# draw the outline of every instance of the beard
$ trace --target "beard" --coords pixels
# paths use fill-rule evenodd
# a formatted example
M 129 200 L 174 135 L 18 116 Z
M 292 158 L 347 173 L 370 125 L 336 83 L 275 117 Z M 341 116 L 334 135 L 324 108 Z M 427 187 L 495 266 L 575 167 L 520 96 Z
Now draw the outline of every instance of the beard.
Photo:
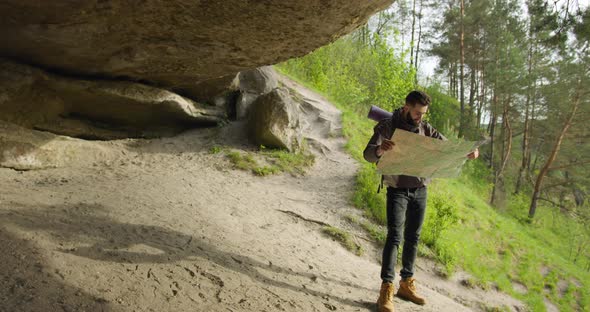
M 417 122 L 414 120 L 409 112 L 406 112 L 405 115 L 407 116 L 405 116 L 407 123 L 413 126 L 418 126 L 418 122 Z

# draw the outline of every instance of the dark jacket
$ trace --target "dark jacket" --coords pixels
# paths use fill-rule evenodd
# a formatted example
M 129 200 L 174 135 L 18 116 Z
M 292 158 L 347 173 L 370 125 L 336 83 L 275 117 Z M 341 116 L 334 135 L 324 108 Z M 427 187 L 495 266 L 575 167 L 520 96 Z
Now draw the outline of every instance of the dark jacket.
M 367 145 L 364 151 L 364 158 L 368 161 L 373 163 L 378 162 L 379 158 L 376 154 L 377 147 L 380 145 L 384 138 L 391 139 L 395 130 L 399 128 L 408 131 L 421 135 L 444 140 L 447 139 L 428 123 L 423 121 L 417 126 L 412 124 L 402 116 L 402 108 L 398 108 L 393 113 L 392 117 L 381 121 L 374 127 L 374 133 Z M 426 186 L 430 180 L 425 178 L 403 175 L 385 175 L 382 180 L 387 186 L 399 188 L 412 188 Z

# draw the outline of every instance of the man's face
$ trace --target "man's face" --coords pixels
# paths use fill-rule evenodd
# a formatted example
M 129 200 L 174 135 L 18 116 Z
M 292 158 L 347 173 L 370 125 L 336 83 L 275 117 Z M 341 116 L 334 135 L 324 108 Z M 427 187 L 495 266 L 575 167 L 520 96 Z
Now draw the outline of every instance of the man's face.
M 417 104 L 413 106 L 407 103 L 404 107 L 404 111 L 408 114 L 409 118 L 413 121 L 415 125 L 418 125 L 423 119 L 428 110 L 428 106 L 424 106 L 419 104 Z

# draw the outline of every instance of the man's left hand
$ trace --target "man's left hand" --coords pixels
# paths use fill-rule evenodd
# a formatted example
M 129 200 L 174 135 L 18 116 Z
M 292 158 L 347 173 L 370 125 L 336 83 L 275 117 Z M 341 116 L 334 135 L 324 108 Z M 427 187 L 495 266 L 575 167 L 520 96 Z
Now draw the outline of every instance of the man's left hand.
M 479 154 L 479 149 L 477 148 L 472 152 L 470 153 L 466 156 L 470 159 L 474 159 L 478 158 Z

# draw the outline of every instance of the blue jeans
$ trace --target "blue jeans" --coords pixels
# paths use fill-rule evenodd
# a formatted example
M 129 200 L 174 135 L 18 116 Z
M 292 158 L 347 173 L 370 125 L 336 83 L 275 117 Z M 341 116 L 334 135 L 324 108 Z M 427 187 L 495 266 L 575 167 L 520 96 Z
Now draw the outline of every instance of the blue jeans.
M 395 278 L 395 265 L 397 261 L 398 249 L 402 239 L 402 229 L 404 242 L 402 256 L 402 270 L 399 272 L 402 278 L 412 277 L 414 264 L 417 254 L 418 243 L 425 214 L 427 197 L 427 187 L 413 188 L 397 188 L 387 187 L 387 227 L 388 231 L 385 246 L 383 251 L 382 262 L 381 279 L 385 282 L 392 282 Z

